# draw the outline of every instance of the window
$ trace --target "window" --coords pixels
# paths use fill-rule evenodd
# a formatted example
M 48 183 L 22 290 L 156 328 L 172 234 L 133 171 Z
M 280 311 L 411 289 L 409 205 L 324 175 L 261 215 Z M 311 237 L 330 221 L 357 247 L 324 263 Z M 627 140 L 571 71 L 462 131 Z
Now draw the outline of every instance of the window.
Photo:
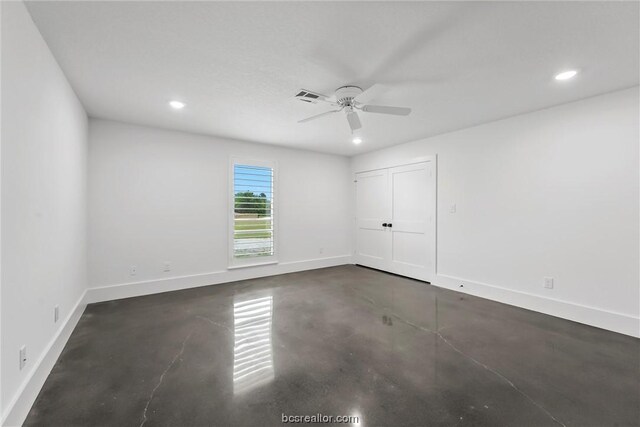
M 232 219 L 231 236 L 232 245 L 231 250 L 231 265 L 236 266 L 275 261 L 275 214 L 274 191 L 275 174 L 273 165 L 268 163 L 241 162 L 232 161 L 232 186 L 231 215 Z

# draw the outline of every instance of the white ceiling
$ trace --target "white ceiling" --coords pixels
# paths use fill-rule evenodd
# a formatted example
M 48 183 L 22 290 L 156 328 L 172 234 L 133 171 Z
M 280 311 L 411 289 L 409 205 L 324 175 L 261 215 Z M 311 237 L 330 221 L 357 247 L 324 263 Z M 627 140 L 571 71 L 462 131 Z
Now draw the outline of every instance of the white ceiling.
M 88 112 L 90 116 L 252 141 L 347 155 L 364 152 L 639 84 L 639 3 L 633 2 L 290 2 L 28 2 L 29 11 Z M 330 95 L 339 85 L 354 84 L 365 88 L 375 83 L 383 85 L 371 103 L 412 107 L 413 112 L 408 118 L 361 113 L 363 144 L 354 146 L 345 116 L 337 113 L 302 125 L 297 120 L 327 110 L 327 106 L 307 104 L 290 99 L 300 87 Z M 552 76 L 566 68 L 579 68 L 582 72 L 572 81 L 556 82 Z M 171 110 L 166 103 L 174 98 L 188 103 L 182 111 Z

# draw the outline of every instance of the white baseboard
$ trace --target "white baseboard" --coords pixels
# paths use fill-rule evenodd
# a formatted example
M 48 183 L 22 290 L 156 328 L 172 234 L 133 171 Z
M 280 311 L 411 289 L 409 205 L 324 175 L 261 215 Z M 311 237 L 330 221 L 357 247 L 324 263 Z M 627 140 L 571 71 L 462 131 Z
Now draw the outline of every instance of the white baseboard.
M 93 303 L 146 295 L 191 288 L 237 281 L 275 275 L 329 267 L 348 264 L 352 262 L 351 255 L 338 256 L 300 261 L 257 266 L 192 275 L 167 278 L 89 288 L 87 292 L 86 303 Z
M 476 282 L 453 276 L 438 274 L 433 284 L 437 286 L 496 301 L 550 315 L 636 337 L 640 337 L 640 318 L 621 313 L 614 312 L 597 308 L 509 289 L 484 283 Z M 462 282 L 463 288 L 459 287 Z
M 0 425 L 5 426 L 18 426 L 22 425 L 45 382 L 73 331 L 81 317 L 86 307 L 85 299 L 86 290 L 81 296 L 54 336 L 45 348 L 41 355 L 32 366 L 25 379 L 6 408 Z

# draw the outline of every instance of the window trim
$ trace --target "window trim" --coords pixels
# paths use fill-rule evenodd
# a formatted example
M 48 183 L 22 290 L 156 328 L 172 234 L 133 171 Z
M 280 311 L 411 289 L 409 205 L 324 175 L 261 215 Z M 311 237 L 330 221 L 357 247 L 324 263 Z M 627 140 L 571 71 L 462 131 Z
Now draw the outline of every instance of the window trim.
M 279 198 L 279 194 L 277 162 L 271 161 L 259 160 L 232 156 L 229 161 L 228 182 L 228 205 L 227 209 L 228 215 L 228 269 L 234 269 L 246 267 L 254 267 L 278 263 L 278 230 L 279 208 L 278 210 Z M 240 165 L 272 168 L 273 174 L 273 190 L 274 194 L 272 202 L 273 217 L 272 221 L 273 233 L 273 255 L 256 257 L 238 258 L 234 257 L 234 229 L 235 225 L 234 216 L 235 206 L 234 173 L 235 165 Z

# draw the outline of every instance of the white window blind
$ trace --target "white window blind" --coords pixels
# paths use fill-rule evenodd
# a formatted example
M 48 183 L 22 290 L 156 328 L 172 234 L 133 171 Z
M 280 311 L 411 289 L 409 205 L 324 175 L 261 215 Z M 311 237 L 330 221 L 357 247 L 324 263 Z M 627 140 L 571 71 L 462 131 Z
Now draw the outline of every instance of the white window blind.
M 233 256 L 236 259 L 274 256 L 274 169 L 270 167 L 242 164 L 233 164 L 233 171 Z

